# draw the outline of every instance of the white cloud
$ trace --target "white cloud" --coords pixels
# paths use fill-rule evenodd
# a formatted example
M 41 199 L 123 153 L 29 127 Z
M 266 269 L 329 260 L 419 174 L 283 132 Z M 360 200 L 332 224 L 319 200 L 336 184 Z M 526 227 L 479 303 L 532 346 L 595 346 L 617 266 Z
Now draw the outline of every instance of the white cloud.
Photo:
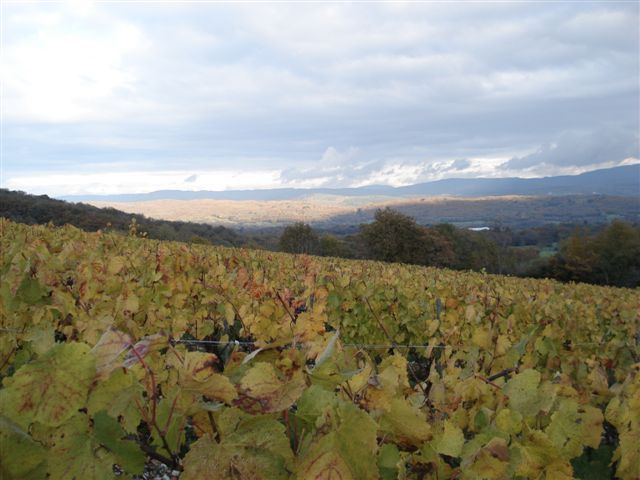
M 172 189 L 193 191 L 202 190 L 220 191 L 225 190 L 273 188 L 278 186 L 279 171 L 270 170 L 249 172 L 240 170 L 218 170 L 211 172 L 198 172 L 197 175 L 186 171 L 138 171 L 66 174 L 40 174 L 12 177 L 7 180 L 5 187 L 14 190 L 21 190 L 37 194 L 49 194 L 54 196 L 100 194 L 114 194 L 134 192 L 145 193 L 160 190 Z
M 595 155 L 598 143 L 588 143 L 590 151 L 563 149 L 562 162 L 496 168 L 512 158 L 527 158 L 529 163 L 543 159 L 531 153 L 571 132 L 596 132 L 606 128 L 638 131 L 639 89 L 638 5 L 619 3 L 502 3 L 270 4 L 123 4 L 74 2 L 31 5 L 3 4 L 3 167 L 9 180 L 23 179 L 35 189 L 63 189 L 64 178 L 74 189 L 137 189 L 141 184 L 109 177 L 110 182 L 101 181 L 102 166 L 111 164 L 115 173 L 133 169 L 159 188 L 171 183 L 161 172 L 179 172 L 183 179 L 196 174 L 198 186 L 204 172 L 221 171 L 221 178 L 228 178 L 229 165 L 242 172 L 270 172 L 265 184 L 296 186 L 340 186 L 375 183 L 404 184 L 451 175 L 539 174 L 584 166 L 577 157 L 598 158 L 598 166 L 621 161 L 627 157 Z M 451 171 L 452 161 L 463 158 L 470 160 L 467 168 Z M 62 170 L 96 175 L 92 178 L 65 175 Z M 48 188 L 44 175 L 58 175 Z M 260 186 L 262 180 L 247 176 L 247 182 Z M 613 140 L 611 151 L 625 150 Z
M 4 110 L 4 120 L 20 122 L 32 121 L 51 122 L 62 122 L 96 120 L 118 120 L 136 109 L 135 102 L 127 101 L 127 96 L 135 90 L 136 75 L 123 67 L 127 55 L 144 51 L 148 46 L 140 29 L 131 23 L 118 20 L 106 25 L 93 24 L 97 31 L 92 31 L 90 26 L 62 21 L 53 13 L 45 14 L 45 22 L 38 14 L 34 18 L 34 27 L 29 34 L 15 38 L 11 34 L 11 9 L 8 14 L 9 33 L 4 35 L 4 61 L 2 79 L 4 83 L 6 103 Z

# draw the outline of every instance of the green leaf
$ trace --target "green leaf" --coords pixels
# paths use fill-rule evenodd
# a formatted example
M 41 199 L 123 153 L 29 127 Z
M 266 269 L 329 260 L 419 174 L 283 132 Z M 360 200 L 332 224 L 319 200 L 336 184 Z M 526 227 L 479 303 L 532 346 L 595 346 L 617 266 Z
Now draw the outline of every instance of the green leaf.
M 316 419 L 328 409 L 334 408 L 338 401 L 335 394 L 317 385 L 313 385 L 305 390 L 296 405 L 296 417 L 306 424 L 309 432 L 315 424 Z
M 462 451 L 462 448 L 464 444 L 464 435 L 461 429 L 456 425 L 447 419 L 444 423 L 444 430 L 441 436 L 436 439 L 435 448 L 436 451 L 441 454 L 453 457 L 458 457 Z
M 578 457 L 582 452 L 585 445 L 595 449 L 599 446 L 602 430 L 603 416 L 601 411 L 595 407 L 580 405 L 573 399 L 563 399 L 558 409 L 551 417 L 551 422 L 546 430 L 547 435 L 561 453 L 569 458 Z
M 597 450 L 588 449 L 579 457 L 572 459 L 572 464 L 576 478 L 583 480 L 596 480 L 613 478 L 614 469 L 610 466 L 612 462 L 614 447 L 609 445 L 601 445 Z
M 398 464 L 401 459 L 400 453 L 397 446 L 394 444 L 384 444 L 380 449 L 378 453 L 378 467 L 381 480 L 393 480 L 397 479 L 398 473 Z
M 31 422 L 36 421 L 48 426 L 59 426 L 74 415 L 79 409 L 85 406 L 87 395 L 95 373 L 94 358 L 89 353 L 89 346 L 81 343 L 70 343 L 56 346 L 40 358 L 21 367 L 12 377 L 4 378 L 4 388 L 0 392 L 0 408 L 4 414 L 26 429 Z
M 43 478 L 46 474 L 46 451 L 40 444 L 36 442 L 24 431 L 16 424 L 4 416 L 0 416 L 0 450 L 4 454 L 0 456 L 0 478 L 13 479 L 22 479 Z
M 105 380 L 98 383 L 91 392 L 88 399 L 87 404 L 88 413 L 92 415 L 104 409 L 109 415 L 115 418 L 122 417 L 125 429 L 130 432 L 134 432 L 141 419 L 140 412 L 136 404 L 136 398 L 140 404 L 144 403 L 142 395 L 143 389 L 132 372 L 122 369 L 115 371 Z
M 377 425 L 366 412 L 347 402 L 341 402 L 338 406 L 323 417 L 324 423 L 318 426 L 320 432 L 328 430 L 328 434 L 319 434 L 308 446 L 299 458 L 296 468 L 297 478 L 302 479 L 313 478 L 330 479 L 328 478 L 354 479 L 377 478 L 378 472 L 376 459 L 377 447 L 376 431 Z
M 25 275 L 16 292 L 16 298 L 30 305 L 40 305 L 46 303 L 44 299 L 49 297 L 49 291 L 35 278 L 34 278 L 28 273 Z
M 533 416 L 537 414 L 539 410 L 539 401 L 538 388 L 541 376 L 538 371 L 531 369 L 527 369 L 516 375 L 505 384 L 504 391 L 509 398 L 509 405 L 511 409 L 525 416 Z
M 185 435 L 185 427 L 187 420 L 185 413 L 176 407 L 181 395 L 179 389 L 175 389 L 170 391 L 167 396 L 161 399 L 158 403 L 156 410 L 156 421 L 161 428 L 166 431 L 165 439 L 172 453 L 178 453 L 184 441 Z M 156 429 L 152 429 L 152 436 L 154 444 L 159 448 L 163 448 L 163 441 Z
M 497 415 L 495 421 L 496 426 L 502 431 L 511 435 L 518 434 L 522 429 L 522 416 L 520 413 L 513 411 L 509 409 L 501 409 Z
M 40 328 L 32 330 L 25 336 L 25 340 L 31 341 L 31 348 L 37 355 L 44 355 L 48 351 L 55 346 L 55 334 L 53 326 L 44 326 Z
M 389 411 L 384 413 L 380 419 L 380 430 L 388 435 L 397 443 L 410 446 L 419 446 L 425 441 L 431 438 L 431 428 L 426 419 L 426 415 L 403 398 L 395 398 L 391 400 Z
M 227 408 L 218 415 L 217 420 L 221 440 L 219 444 L 209 435 L 205 435 L 193 444 L 184 459 L 184 471 L 180 480 L 226 480 L 230 478 L 243 478 L 259 480 L 284 480 L 290 478 L 293 457 L 283 425 L 267 415 L 251 416 L 235 408 Z
M 113 454 L 98 446 L 89 430 L 88 419 L 85 414 L 78 414 L 57 430 L 54 445 L 49 452 L 48 461 L 48 471 L 51 476 L 52 480 L 82 480 L 89 479 L 102 480 L 113 479 L 113 464 L 117 463 Z
M 144 469 L 146 458 L 145 454 L 141 451 L 137 444 L 132 441 L 124 439 L 126 433 L 122 428 L 118 421 L 110 416 L 104 411 L 99 411 L 94 417 L 94 432 L 96 440 L 101 444 L 113 452 L 119 465 L 127 472 L 131 474 L 140 474 Z

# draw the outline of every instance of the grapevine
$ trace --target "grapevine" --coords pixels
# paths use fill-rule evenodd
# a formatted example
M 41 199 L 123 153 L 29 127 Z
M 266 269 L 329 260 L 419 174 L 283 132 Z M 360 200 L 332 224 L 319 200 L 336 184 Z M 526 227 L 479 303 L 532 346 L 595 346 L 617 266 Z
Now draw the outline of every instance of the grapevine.
M 182 471 L 181 479 L 263 479 L 574 478 L 599 470 L 623 479 L 640 479 L 640 291 L 420 267 L 158 241 L 112 232 L 87 233 L 72 227 L 26 226 L 2 219 L 1 223 L 0 350 L 0 477 L 12 479 L 50 478 L 55 479 L 114 478 L 114 464 L 125 479 L 141 473 L 149 456 Z

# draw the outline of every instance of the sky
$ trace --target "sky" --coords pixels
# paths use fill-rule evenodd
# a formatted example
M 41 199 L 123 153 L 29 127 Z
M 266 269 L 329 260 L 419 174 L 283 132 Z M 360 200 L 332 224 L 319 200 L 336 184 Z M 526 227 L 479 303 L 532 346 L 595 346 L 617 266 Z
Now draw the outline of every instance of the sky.
M 640 63 L 639 2 L 470 2 L 308 3 L 34 2 L 1 2 L 1 186 L 5 188 L 52 196 L 146 192 L 163 189 L 212 190 L 288 187 L 335 187 L 385 184 L 397 186 L 453 177 L 534 177 L 581 172 L 639 162 Z

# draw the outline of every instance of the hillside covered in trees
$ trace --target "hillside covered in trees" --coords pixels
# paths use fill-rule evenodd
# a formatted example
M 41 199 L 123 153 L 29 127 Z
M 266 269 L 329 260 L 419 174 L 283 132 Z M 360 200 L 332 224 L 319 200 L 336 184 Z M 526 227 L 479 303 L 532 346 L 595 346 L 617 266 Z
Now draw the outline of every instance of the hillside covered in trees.
M 5 217 L 14 221 L 31 225 L 51 223 L 58 226 L 69 224 L 87 231 L 96 231 L 101 229 L 110 228 L 119 231 L 127 231 L 130 225 L 134 219 L 140 231 L 146 232 L 149 238 L 164 240 L 172 240 L 201 243 L 208 243 L 229 246 L 238 246 L 243 244 L 243 238 L 234 231 L 224 227 L 188 222 L 156 220 L 147 218 L 143 215 L 126 213 L 112 208 L 98 208 L 90 205 L 79 203 L 74 203 L 53 199 L 45 195 L 36 196 L 21 192 L 10 191 L 6 189 L 0 189 L 0 217 Z
M 134 223 L 137 231 L 153 239 L 255 248 L 344 258 L 367 259 L 406 263 L 520 276 L 555 278 L 564 281 L 577 281 L 596 284 L 635 287 L 640 285 L 640 229 L 637 224 L 615 220 L 609 225 L 552 224 L 517 230 L 495 224 L 488 231 L 477 232 L 444 223 L 428 226 L 421 225 L 412 217 L 390 208 L 378 209 L 372 222 L 354 225 L 355 232 L 349 235 L 337 234 L 300 222 L 278 229 L 235 231 L 226 227 L 195 223 L 149 219 L 142 215 L 125 213 L 112 208 L 102 208 L 2 189 L 0 193 L 0 216 L 25 224 L 73 225 L 87 231 L 110 229 L 126 233 Z
M 594 230 L 584 227 L 573 226 L 571 234 L 560 240 L 557 253 L 545 256 L 536 246 L 517 247 L 512 245 L 519 240 L 509 229 L 496 229 L 478 232 L 458 228 L 449 224 L 440 224 L 429 227 L 421 226 L 412 218 L 389 208 L 377 210 L 373 223 L 360 225 L 358 234 L 341 238 L 330 235 L 319 235 L 307 224 L 299 223 L 286 227 L 280 239 L 280 249 L 287 252 L 368 259 L 450 268 L 460 270 L 483 270 L 493 273 L 523 276 L 553 278 L 564 281 L 574 281 L 624 287 L 640 287 L 640 227 L 620 220 L 615 220 L 607 226 Z M 521 231 L 520 238 L 527 238 Z

